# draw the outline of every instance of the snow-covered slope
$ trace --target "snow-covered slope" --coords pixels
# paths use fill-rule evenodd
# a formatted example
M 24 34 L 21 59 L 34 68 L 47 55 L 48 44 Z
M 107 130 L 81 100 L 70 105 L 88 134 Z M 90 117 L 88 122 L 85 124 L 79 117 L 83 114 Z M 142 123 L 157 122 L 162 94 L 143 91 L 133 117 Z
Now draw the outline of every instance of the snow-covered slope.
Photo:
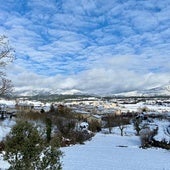
M 60 148 L 65 153 L 62 159 L 63 165 L 63 170 L 169 170 L 170 164 L 169 158 L 170 154 L 168 150 L 159 149 L 157 148 L 143 149 L 139 148 L 140 144 L 140 139 L 138 136 L 134 136 L 134 129 L 130 126 L 126 128 L 126 135 L 122 137 L 120 134 L 120 130 L 116 129 L 114 130 L 114 134 L 106 134 L 98 133 L 93 137 L 91 141 L 86 142 L 85 145 L 76 145 L 68 147 Z M 0 156 L 0 169 L 5 169 L 9 167 L 9 165 L 5 160 L 4 162 L 1 154 Z M 8 132 L 8 129 L 5 130 Z
M 76 89 L 58 89 L 40 88 L 36 89 L 30 88 L 26 88 L 22 87 L 24 88 L 15 88 L 14 94 L 20 96 L 28 96 L 43 95 L 58 94 L 62 94 L 66 95 L 67 94 L 71 95 L 78 94 L 84 94 L 86 93 Z M 166 85 L 166 86 L 157 87 L 145 90 L 140 90 L 124 92 L 116 94 L 112 94 L 118 96 L 170 96 L 170 85 Z M 108 95 L 110 95 L 109 93 Z
M 158 87 L 147 90 L 142 91 L 143 95 L 155 96 L 156 95 L 166 95 L 166 96 L 170 95 L 170 85 L 168 85 L 166 86 Z
M 117 96 L 170 96 L 170 85 L 166 85 L 166 86 L 157 87 L 145 90 L 139 90 L 121 93 L 115 94 Z
M 139 137 L 133 136 L 126 136 L 122 137 L 118 135 L 110 135 L 98 134 L 91 140 L 93 141 L 88 142 L 84 145 L 77 145 L 70 147 L 62 148 L 62 151 L 64 151 L 63 164 L 63 170 L 101 170 L 164 170 L 169 170 L 170 165 L 169 156 L 170 152 L 162 149 L 154 149 L 156 148 L 148 149 L 143 149 L 139 148 L 140 144 L 140 141 Z
M 44 88 L 36 89 L 20 89 L 16 88 L 14 92 L 15 95 L 20 96 L 32 96 L 41 95 L 45 96 L 55 94 L 69 94 L 67 95 L 80 94 L 81 92 L 81 91 L 74 89 L 67 90 L 53 89 Z

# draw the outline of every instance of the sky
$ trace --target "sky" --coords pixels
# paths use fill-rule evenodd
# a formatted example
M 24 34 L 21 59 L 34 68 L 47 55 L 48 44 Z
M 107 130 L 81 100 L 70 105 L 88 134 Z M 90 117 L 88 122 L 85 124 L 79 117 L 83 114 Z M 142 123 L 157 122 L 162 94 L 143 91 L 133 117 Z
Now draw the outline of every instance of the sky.
M 0 33 L 7 36 L 11 46 L 16 50 L 16 60 L 7 67 L 7 75 L 12 80 L 16 90 L 49 89 L 59 91 L 80 91 L 86 93 L 105 94 L 109 94 L 146 89 L 167 85 L 170 81 L 170 0 L 73 0 L 0 0 Z

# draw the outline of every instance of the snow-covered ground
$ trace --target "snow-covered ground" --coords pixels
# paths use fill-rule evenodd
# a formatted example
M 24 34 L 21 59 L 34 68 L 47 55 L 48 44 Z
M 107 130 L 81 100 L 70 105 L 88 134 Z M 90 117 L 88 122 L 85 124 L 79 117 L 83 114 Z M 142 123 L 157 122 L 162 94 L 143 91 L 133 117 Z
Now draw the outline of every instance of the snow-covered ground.
M 161 149 L 152 148 L 148 149 L 143 149 L 139 148 L 140 144 L 140 139 L 135 136 L 124 136 L 122 137 L 116 134 L 103 134 L 99 133 L 90 141 L 85 143 L 85 145 L 77 145 L 69 147 L 61 148 L 65 155 L 62 160 L 63 160 L 63 170 L 102 170 L 170 170 L 170 151 L 165 150 Z
M 23 104 L 26 105 L 32 105 L 37 106 L 48 107 L 49 108 L 51 104 L 49 103 L 45 103 L 45 104 L 41 102 L 36 100 L 32 100 L 20 99 L 16 102 L 15 100 L 8 100 L 1 98 L 0 99 L 0 104 L 5 104 L 9 107 L 14 107 L 16 104 L 17 103 L 21 105 Z
M 154 137 L 155 140 L 160 141 L 165 141 L 169 143 L 170 143 L 170 130 L 169 132 L 170 126 L 170 122 L 169 121 L 165 121 L 164 119 L 164 121 L 154 120 L 154 125 L 155 123 L 158 127 L 158 134 L 155 136 Z
M 76 145 L 68 147 L 65 147 L 61 149 L 64 153 L 64 157 L 62 158 L 63 166 L 63 170 L 170 170 L 170 151 L 156 148 L 144 149 L 139 148 L 140 144 L 140 138 L 134 135 L 135 132 L 130 124 L 125 130 L 125 136 L 120 136 L 120 132 L 119 128 L 113 128 L 113 134 L 98 133 L 93 137 L 91 141 L 87 141 L 84 145 Z M 0 140 L 8 133 L 13 122 L 4 121 L 1 125 L 0 130 Z M 2 159 L 2 155 L 0 155 L 0 169 L 3 170 L 9 167 L 9 164 Z M 103 131 L 107 133 L 107 128 Z
M 1 121 L 3 120 L 0 120 L 0 141 L 10 132 L 11 128 L 15 123 L 15 121 L 8 119 L 4 119 L 6 120 Z
M 15 106 L 16 103 L 15 100 L 7 100 L 0 98 L 0 105 L 3 104 L 8 105 L 6 106 L 10 107 L 13 106 L 11 107 Z
M 9 168 L 9 166 L 8 162 L 4 161 L 3 162 L 2 154 L 0 154 L 0 170 L 5 170 Z
M 148 108 L 149 111 L 151 111 L 159 113 L 163 113 L 170 112 L 170 106 L 162 105 L 147 104 L 143 102 L 140 102 L 136 104 L 120 104 L 120 107 L 122 107 L 121 110 L 125 112 L 129 111 L 132 112 L 136 112 L 145 107 Z

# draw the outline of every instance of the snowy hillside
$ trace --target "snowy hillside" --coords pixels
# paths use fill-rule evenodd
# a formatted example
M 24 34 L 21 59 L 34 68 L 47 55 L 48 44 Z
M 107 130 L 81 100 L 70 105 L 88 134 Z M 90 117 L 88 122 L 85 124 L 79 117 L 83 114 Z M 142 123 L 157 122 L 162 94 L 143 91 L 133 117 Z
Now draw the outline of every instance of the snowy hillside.
M 14 93 L 15 95 L 20 96 L 32 96 L 41 95 L 46 96 L 56 94 L 64 94 L 62 95 L 66 94 L 71 95 L 77 94 L 81 94 L 81 91 L 75 89 L 65 90 L 60 90 L 44 88 L 36 89 L 23 89 L 15 88 Z
M 165 150 L 152 148 L 150 149 L 143 149 L 139 148 L 140 144 L 139 138 L 135 136 L 126 136 L 122 137 L 118 135 L 114 134 L 110 135 L 98 134 L 92 139 L 93 140 L 88 142 L 84 145 L 78 145 L 70 147 L 62 148 L 65 154 L 63 158 L 63 163 L 64 165 L 63 170 L 97 170 L 153 170 L 169 170 L 170 164 L 169 158 L 170 154 L 169 151 Z
M 69 95 L 82 94 L 86 94 L 85 92 L 75 89 L 57 89 L 41 88 L 37 89 L 27 88 L 15 88 L 14 93 L 15 95 L 22 96 L 29 96 L 42 95 L 46 96 L 47 95 L 58 94 Z M 111 95 L 120 96 L 170 96 L 170 85 L 165 85 L 167 86 L 163 86 L 149 89 L 145 90 L 138 90 L 119 93 L 115 94 L 114 93 Z M 110 93 L 108 94 L 101 94 L 105 96 L 110 95 Z M 91 95 L 93 95 L 92 93 Z M 96 95 L 95 93 L 94 95 Z
M 170 96 L 170 85 L 165 85 L 167 86 L 158 87 L 145 90 L 141 90 L 137 91 L 136 89 L 136 91 L 132 91 L 120 93 L 114 94 L 117 96 L 127 96 L 125 97 L 132 96 Z

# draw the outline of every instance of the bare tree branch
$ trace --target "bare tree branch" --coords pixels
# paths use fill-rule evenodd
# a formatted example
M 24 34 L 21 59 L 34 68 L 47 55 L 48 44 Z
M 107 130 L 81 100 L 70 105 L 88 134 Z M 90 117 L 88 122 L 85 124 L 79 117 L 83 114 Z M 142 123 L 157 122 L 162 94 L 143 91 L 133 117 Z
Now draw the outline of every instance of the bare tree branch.
M 13 86 L 11 80 L 5 79 L 7 78 L 2 78 L 1 81 L 0 93 L 2 96 L 7 95 L 7 96 L 10 95 L 13 89 Z
M 13 86 L 11 80 L 8 80 L 6 77 L 5 71 L 4 70 L 6 65 L 13 61 L 15 57 L 14 56 L 14 52 L 13 48 L 10 47 L 9 44 L 7 37 L 3 35 L 0 35 L 0 96 L 8 95 L 12 92 L 12 88 Z

